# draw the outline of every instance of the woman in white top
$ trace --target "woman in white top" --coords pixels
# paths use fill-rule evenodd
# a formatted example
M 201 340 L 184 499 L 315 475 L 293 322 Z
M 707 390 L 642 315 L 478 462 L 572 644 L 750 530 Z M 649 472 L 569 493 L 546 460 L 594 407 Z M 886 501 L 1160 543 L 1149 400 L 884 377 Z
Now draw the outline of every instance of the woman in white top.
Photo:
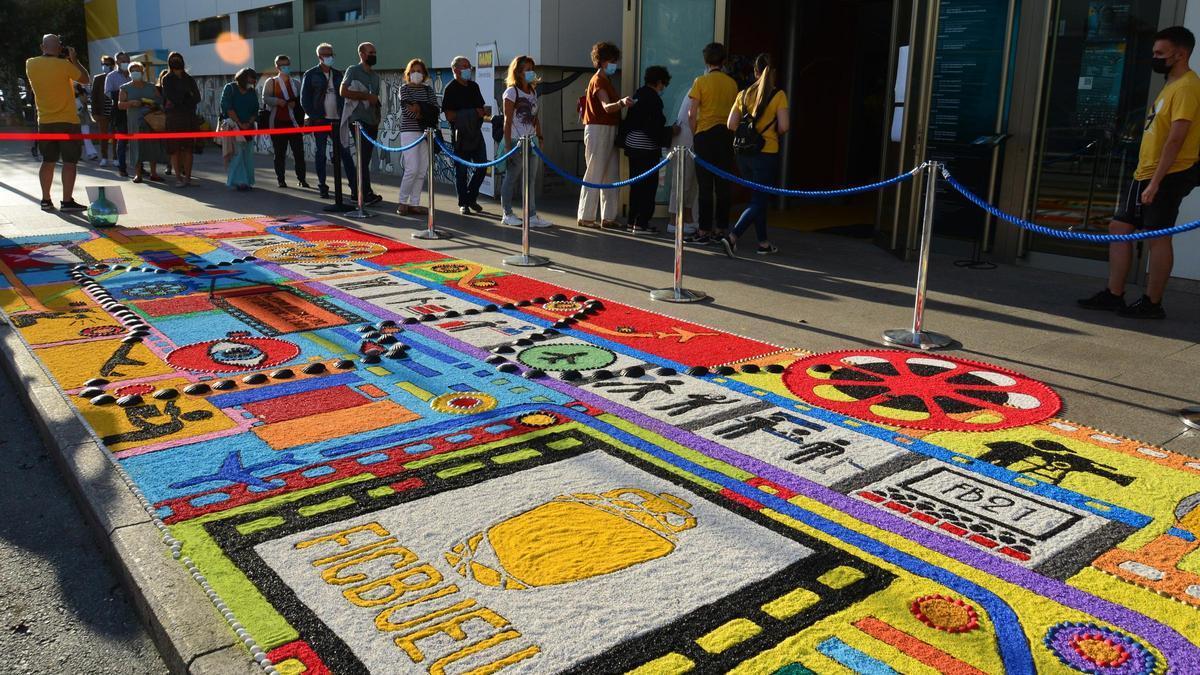
M 404 81 L 400 89 L 399 96 L 401 112 L 400 143 L 405 146 L 422 137 L 426 124 L 422 119 L 422 105 L 437 107 L 437 100 L 429 81 L 426 65 L 421 59 L 413 59 L 406 65 Z M 400 188 L 397 211 L 398 215 L 425 215 L 428 209 L 420 205 L 421 194 L 426 178 L 430 149 L 427 144 L 423 143 L 401 154 L 404 170 Z
M 536 89 L 538 78 L 533 57 L 526 55 L 520 55 L 513 59 L 508 70 L 507 81 L 508 87 L 503 94 L 504 116 L 504 140 L 506 149 L 512 149 L 523 136 L 536 136 L 539 147 L 542 141 L 541 123 L 538 113 L 538 100 Z M 521 227 L 522 219 L 513 213 L 513 192 L 521 185 L 522 171 L 521 153 L 517 152 L 506 161 L 505 174 L 501 187 L 501 203 L 504 213 L 502 224 Z M 530 227 L 549 227 L 550 223 L 537 216 L 533 185 L 530 186 L 528 207 Z M 531 183 L 535 183 L 540 166 L 537 156 L 531 152 L 529 166 Z

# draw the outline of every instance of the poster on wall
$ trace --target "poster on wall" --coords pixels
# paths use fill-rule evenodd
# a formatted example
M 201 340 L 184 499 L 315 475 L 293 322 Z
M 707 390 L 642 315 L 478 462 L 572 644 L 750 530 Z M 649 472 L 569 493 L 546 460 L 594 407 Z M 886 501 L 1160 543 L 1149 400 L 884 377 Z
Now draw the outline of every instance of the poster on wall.
M 485 106 L 490 107 L 492 114 L 499 114 L 503 109 L 497 105 L 496 90 L 496 63 L 498 56 L 497 44 L 494 42 L 486 44 L 477 44 L 475 48 L 475 77 L 483 97 Z M 495 143 L 493 139 L 492 122 L 484 121 L 482 131 L 489 160 L 495 158 Z M 495 173 L 494 168 L 489 167 L 480 188 L 481 193 L 491 197 L 496 197 Z

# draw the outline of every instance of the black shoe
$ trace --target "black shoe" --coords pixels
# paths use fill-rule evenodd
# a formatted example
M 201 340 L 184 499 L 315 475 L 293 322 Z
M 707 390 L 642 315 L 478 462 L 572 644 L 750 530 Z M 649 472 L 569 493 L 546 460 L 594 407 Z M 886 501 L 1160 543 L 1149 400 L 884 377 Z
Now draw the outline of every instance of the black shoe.
M 330 198 L 330 193 L 329 189 L 327 185 L 320 185 L 319 188 L 320 196 L 323 198 Z
M 633 233 L 644 234 L 655 233 L 658 231 L 656 227 L 650 225 L 632 224 L 629 229 Z
M 307 189 L 311 189 L 311 185 L 307 183 L 305 179 L 300 179 L 298 183 L 298 187 L 299 187 Z
M 698 231 L 691 235 L 685 236 L 684 241 L 691 244 L 704 245 L 710 244 L 712 239 L 707 231 Z
M 769 243 L 767 244 L 758 246 L 756 249 L 756 254 L 761 255 L 767 255 L 777 253 L 779 250 L 777 246 L 773 244 Z
M 474 201 L 467 205 L 471 210 L 477 213 L 483 212 L 484 208 L 476 202 Z
M 1143 295 L 1140 299 L 1132 304 L 1118 310 L 1118 315 L 1123 317 L 1145 319 L 1165 319 L 1166 316 L 1161 304 L 1152 302 L 1147 296 Z
M 286 181 L 282 179 L 280 179 L 276 182 L 278 183 L 278 187 L 282 188 L 286 188 L 287 186 Z
M 1114 295 L 1107 287 L 1088 298 L 1078 300 L 1078 305 L 1083 308 L 1087 309 L 1096 310 L 1113 311 L 1125 309 L 1126 305 L 1123 296 Z
M 70 200 L 61 202 L 59 208 L 61 211 L 68 212 L 75 212 L 84 211 L 88 208 L 72 199 Z
M 724 249 L 725 254 L 731 259 L 736 257 L 735 252 L 735 245 L 728 235 L 719 239 Z
M 368 194 L 364 200 L 364 205 L 371 205 L 376 204 L 383 201 L 383 197 L 378 194 Z
M 41 210 L 46 211 L 54 211 L 55 207 L 53 201 L 50 199 L 42 199 L 40 203 Z
M 471 209 L 467 206 L 459 206 L 459 211 L 462 215 L 466 216 L 467 215 L 471 215 L 472 213 Z

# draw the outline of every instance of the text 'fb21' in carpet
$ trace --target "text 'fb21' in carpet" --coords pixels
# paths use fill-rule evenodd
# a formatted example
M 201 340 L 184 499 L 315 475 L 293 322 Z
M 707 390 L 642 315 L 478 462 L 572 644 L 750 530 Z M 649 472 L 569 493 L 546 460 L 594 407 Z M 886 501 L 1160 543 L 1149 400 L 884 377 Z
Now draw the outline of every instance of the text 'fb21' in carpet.
M 1200 673 L 1200 461 L 1055 418 L 1062 404 L 1052 388 L 1006 369 L 948 356 L 881 350 L 812 353 L 768 344 L 316 220 L 250 218 L 109 232 L 79 241 L 9 243 L 0 250 L 0 300 L 9 320 L 164 523 L 168 546 L 212 587 L 215 606 L 259 659 L 286 673 L 954 672 Z

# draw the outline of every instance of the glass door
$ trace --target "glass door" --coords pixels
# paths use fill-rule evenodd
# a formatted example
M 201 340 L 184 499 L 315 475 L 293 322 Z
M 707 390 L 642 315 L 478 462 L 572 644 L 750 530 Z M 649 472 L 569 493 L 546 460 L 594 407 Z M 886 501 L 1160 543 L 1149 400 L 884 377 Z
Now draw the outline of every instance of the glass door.
M 1115 209 L 1122 186 L 1127 185 L 1136 166 L 1142 126 L 1151 96 L 1161 84 L 1149 68 L 1153 38 L 1159 27 L 1164 2 L 1157 0 L 1058 0 L 1048 52 L 1040 141 L 1034 164 L 1035 178 L 1031 203 L 1032 220 L 1044 226 L 1103 234 Z M 1107 246 L 1034 235 L 1025 240 L 1030 251 L 1106 260 Z

